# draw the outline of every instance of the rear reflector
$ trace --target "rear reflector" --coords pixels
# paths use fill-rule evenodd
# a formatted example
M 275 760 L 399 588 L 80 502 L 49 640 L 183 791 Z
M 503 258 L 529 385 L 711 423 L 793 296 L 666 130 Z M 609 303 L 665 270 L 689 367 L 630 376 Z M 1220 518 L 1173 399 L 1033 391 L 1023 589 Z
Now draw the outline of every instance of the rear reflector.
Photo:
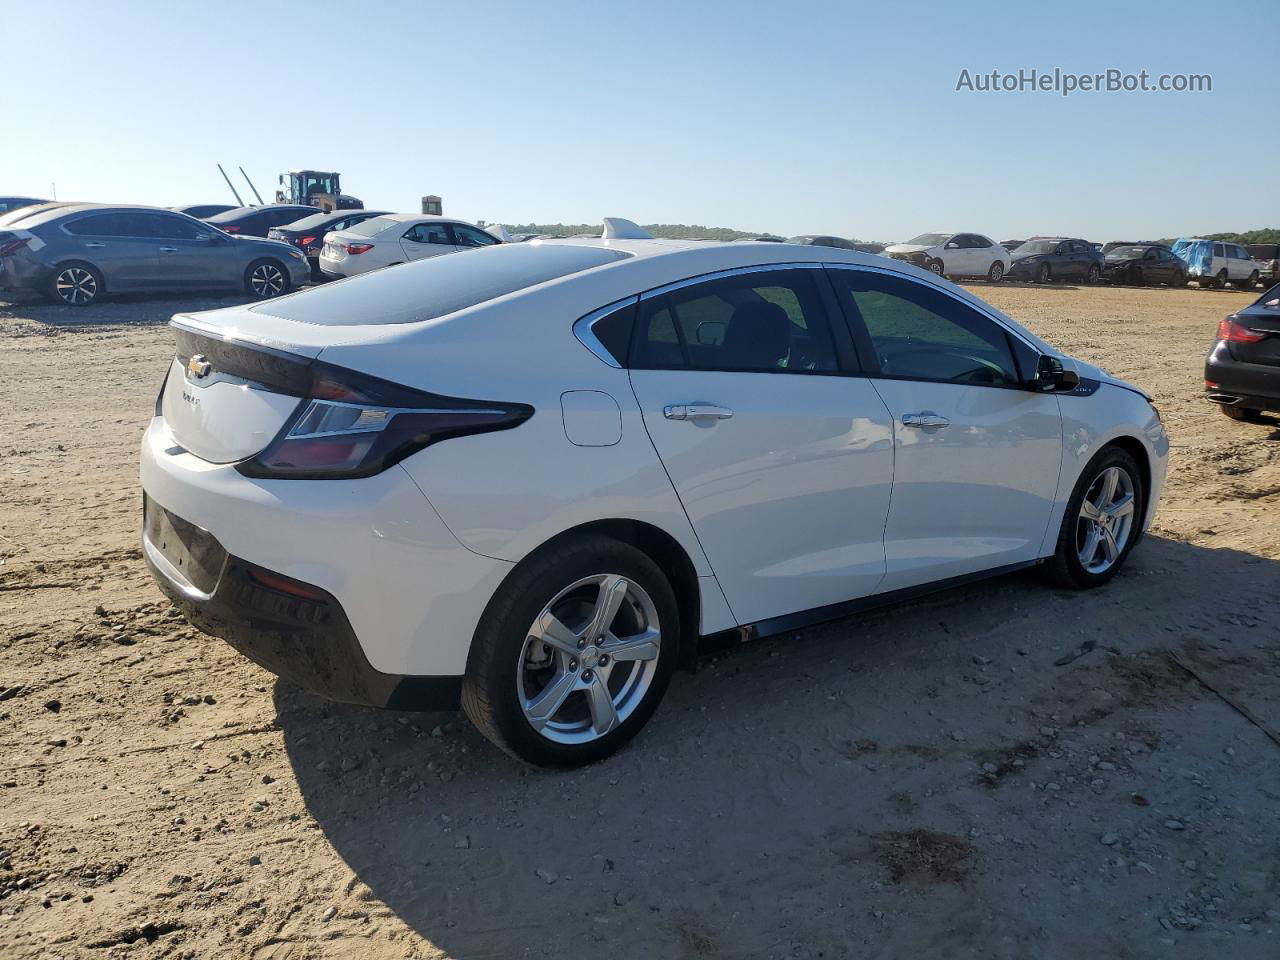
M 1219 322 L 1218 338 L 1227 342 L 1252 344 L 1260 342 L 1269 335 L 1265 332 L 1256 332 L 1246 327 L 1233 317 L 1228 317 Z
M 270 572 L 259 568 L 251 568 L 247 571 L 250 578 L 262 586 L 287 595 L 324 602 L 327 598 L 324 592 L 297 581 Z
M 226 226 L 221 226 L 220 229 L 224 232 L 231 234 L 240 233 L 241 227 L 233 225 L 228 225 Z

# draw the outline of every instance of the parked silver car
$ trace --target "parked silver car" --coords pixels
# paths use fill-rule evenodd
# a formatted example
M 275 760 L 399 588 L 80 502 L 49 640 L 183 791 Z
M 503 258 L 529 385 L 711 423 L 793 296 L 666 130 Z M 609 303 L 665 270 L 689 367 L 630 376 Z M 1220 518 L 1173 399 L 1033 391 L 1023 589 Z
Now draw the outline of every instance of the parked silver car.
M 258 299 L 278 296 L 309 280 L 309 270 L 304 254 L 286 244 L 252 237 L 233 237 L 205 223 L 182 214 L 153 207 L 76 203 L 42 205 L 15 211 L 0 219 L 0 290 L 32 290 L 71 306 L 85 306 L 108 294 L 212 290 L 241 290 Z

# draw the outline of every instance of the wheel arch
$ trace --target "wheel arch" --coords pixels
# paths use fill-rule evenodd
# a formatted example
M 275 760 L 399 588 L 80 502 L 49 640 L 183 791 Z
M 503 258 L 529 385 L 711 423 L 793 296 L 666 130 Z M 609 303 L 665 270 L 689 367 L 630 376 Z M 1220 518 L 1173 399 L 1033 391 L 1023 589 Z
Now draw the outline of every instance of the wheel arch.
M 1142 506 L 1144 521 L 1139 527 L 1138 536 L 1140 536 L 1145 528 L 1145 519 L 1150 507 L 1152 491 L 1152 471 L 1149 452 L 1140 439 L 1133 435 L 1121 434 L 1111 439 L 1099 449 L 1105 449 L 1110 446 L 1118 447 L 1133 458 L 1139 469 L 1143 495 L 1143 502 Z
M 538 558 L 546 551 L 570 539 L 591 534 L 609 537 L 632 546 L 648 556 L 666 575 L 675 594 L 681 622 L 680 652 L 682 661 L 692 657 L 696 652 L 700 632 L 702 605 L 700 580 L 693 562 L 681 544 L 667 532 L 647 522 L 621 518 L 609 518 L 586 522 L 560 532 L 524 556 L 514 567 L 512 573 Z

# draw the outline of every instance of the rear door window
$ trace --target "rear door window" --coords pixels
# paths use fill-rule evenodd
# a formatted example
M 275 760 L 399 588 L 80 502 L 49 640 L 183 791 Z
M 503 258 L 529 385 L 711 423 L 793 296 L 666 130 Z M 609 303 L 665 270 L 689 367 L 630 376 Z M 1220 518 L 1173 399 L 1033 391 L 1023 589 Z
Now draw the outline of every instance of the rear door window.
M 642 300 L 630 365 L 635 368 L 786 373 L 833 373 L 840 368 L 815 270 L 780 269 L 720 277 Z

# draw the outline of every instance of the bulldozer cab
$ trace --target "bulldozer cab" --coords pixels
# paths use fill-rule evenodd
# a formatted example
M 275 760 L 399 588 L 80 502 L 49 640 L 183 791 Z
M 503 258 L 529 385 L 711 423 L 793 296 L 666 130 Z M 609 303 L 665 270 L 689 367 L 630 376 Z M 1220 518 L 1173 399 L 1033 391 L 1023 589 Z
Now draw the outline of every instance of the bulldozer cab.
M 279 181 L 282 188 L 277 191 L 277 202 L 282 202 L 309 205 L 328 211 L 338 209 L 342 206 L 339 173 L 308 170 L 297 170 L 280 176 Z

